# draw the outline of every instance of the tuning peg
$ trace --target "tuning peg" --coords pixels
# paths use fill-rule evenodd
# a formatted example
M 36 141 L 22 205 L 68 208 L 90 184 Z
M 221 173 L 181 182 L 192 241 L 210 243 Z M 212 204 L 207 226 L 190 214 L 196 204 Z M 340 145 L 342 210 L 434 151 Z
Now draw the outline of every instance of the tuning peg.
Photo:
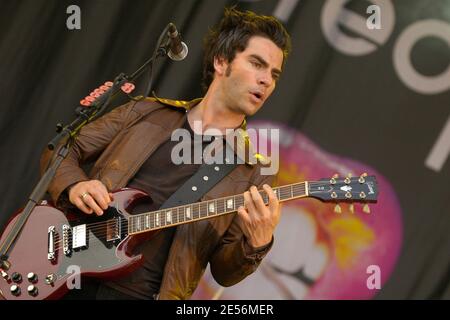
M 368 204 L 365 204 L 363 207 L 363 212 L 367 213 L 368 215 L 370 212 L 370 208 Z
M 339 204 L 336 204 L 335 209 L 334 207 L 334 212 L 336 213 L 340 213 L 338 214 L 342 213 L 342 210 Z
M 330 180 L 330 184 L 334 185 L 335 183 L 336 185 L 336 179 L 339 177 L 338 174 L 334 174 Z
M 354 208 L 354 204 L 352 204 L 354 203 L 350 204 L 349 209 L 352 214 L 354 214 L 354 210 L 355 212 Z
M 351 183 L 351 179 L 352 175 L 353 174 L 349 173 L 348 174 L 344 181 L 346 184 L 350 184 Z
M 345 197 L 349 199 L 353 196 L 352 195 L 351 192 L 347 191 L 345 194 Z
M 365 177 L 367 177 L 367 173 L 362 173 L 364 174 L 361 174 L 358 180 L 358 182 L 362 184 L 365 183 Z
M 366 195 L 364 191 L 361 191 L 359 195 L 359 196 L 361 199 L 365 199 L 366 197 Z
M 331 196 L 334 200 L 335 199 L 338 197 L 336 192 L 333 191 L 331 194 Z

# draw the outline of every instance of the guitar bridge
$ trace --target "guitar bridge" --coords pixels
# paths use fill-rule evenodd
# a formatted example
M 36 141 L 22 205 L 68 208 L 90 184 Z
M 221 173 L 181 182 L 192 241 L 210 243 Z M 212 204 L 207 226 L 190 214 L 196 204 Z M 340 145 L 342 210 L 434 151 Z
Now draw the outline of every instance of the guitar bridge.
M 47 256 L 48 260 L 53 261 L 55 260 L 55 237 L 56 233 L 55 228 L 54 226 L 50 226 L 48 229 L 48 254 Z
M 71 234 L 71 230 L 70 226 L 65 224 L 65 225 L 62 226 L 63 234 L 63 249 L 64 255 L 69 256 L 71 253 L 71 249 L 69 245 L 69 241 Z

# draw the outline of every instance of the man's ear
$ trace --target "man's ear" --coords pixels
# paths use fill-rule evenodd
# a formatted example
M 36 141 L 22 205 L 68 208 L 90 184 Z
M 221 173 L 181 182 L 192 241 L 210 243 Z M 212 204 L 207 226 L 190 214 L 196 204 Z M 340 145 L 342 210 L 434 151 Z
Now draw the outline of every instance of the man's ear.
M 215 57 L 214 58 L 214 68 L 216 73 L 220 76 L 224 75 L 228 64 L 225 58 L 217 56 Z

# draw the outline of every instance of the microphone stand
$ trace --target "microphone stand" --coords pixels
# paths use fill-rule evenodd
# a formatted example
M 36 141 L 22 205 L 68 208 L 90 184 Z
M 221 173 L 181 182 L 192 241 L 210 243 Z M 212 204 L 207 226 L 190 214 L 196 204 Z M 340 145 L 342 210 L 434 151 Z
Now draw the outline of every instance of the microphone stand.
M 47 145 L 48 149 L 53 150 L 59 146 L 55 152 L 49 165 L 30 195 L 27 203 L 8 234 L 6 238 L 0 245 L 0 271 L 3 277 L 8 277 L 6 270 L 10 269 L 10 264 L 8 260 L 8 252 L 31 214 L 36 205 L 38 205 L 44 196 L 61 163 L 66 157 L 73 143 L 73 139 L 85 125 L 102 115 L 113 99 L 122 91 L 121 88 L 125 83 L 131 83 L 141 75 L 149 65 L 152 70 L 153 63 L 156 59 L 167 55 L 168 42 L 162 45 L 162 39 L 168 32 L 169 24 L 161 34 L 156 47 L 150 59 L 149 59 L 130 76 L 120 73 L 114 80 L 113 85 L 87 107 L 76 107 L 76 113 L 78 116 L 73 122 L 64 127 L 60 124 L 57 125 L 57 134 Z M 148 90 L 151 88 L 151 72 Z

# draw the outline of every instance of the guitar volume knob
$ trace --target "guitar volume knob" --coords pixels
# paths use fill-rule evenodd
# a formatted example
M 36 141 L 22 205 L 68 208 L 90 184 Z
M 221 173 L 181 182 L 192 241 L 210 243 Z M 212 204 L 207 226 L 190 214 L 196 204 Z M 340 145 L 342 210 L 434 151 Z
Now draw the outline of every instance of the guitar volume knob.
M 27 289 L 28 293 L 32 296 L 37 296 L 38 292 L 37 286 L 36 288 L 34 285 L 29 285 Z
M 16 272 L 14 272 L 11 276 L 12 281 L 16 283 L 18 283 L 22 281 L 22 277 L 20 273 Z
M 33 272 L 29 272 L 27 276 L 28 280 L 33 283 L 37 282 L 38 278 L 38 276 Z
M 10 288 L 10 290 L 11 294 L 15 296 L 19 296 L 21 294 L 21 290 L 19 286 L 15 285 L 12 285 Z

